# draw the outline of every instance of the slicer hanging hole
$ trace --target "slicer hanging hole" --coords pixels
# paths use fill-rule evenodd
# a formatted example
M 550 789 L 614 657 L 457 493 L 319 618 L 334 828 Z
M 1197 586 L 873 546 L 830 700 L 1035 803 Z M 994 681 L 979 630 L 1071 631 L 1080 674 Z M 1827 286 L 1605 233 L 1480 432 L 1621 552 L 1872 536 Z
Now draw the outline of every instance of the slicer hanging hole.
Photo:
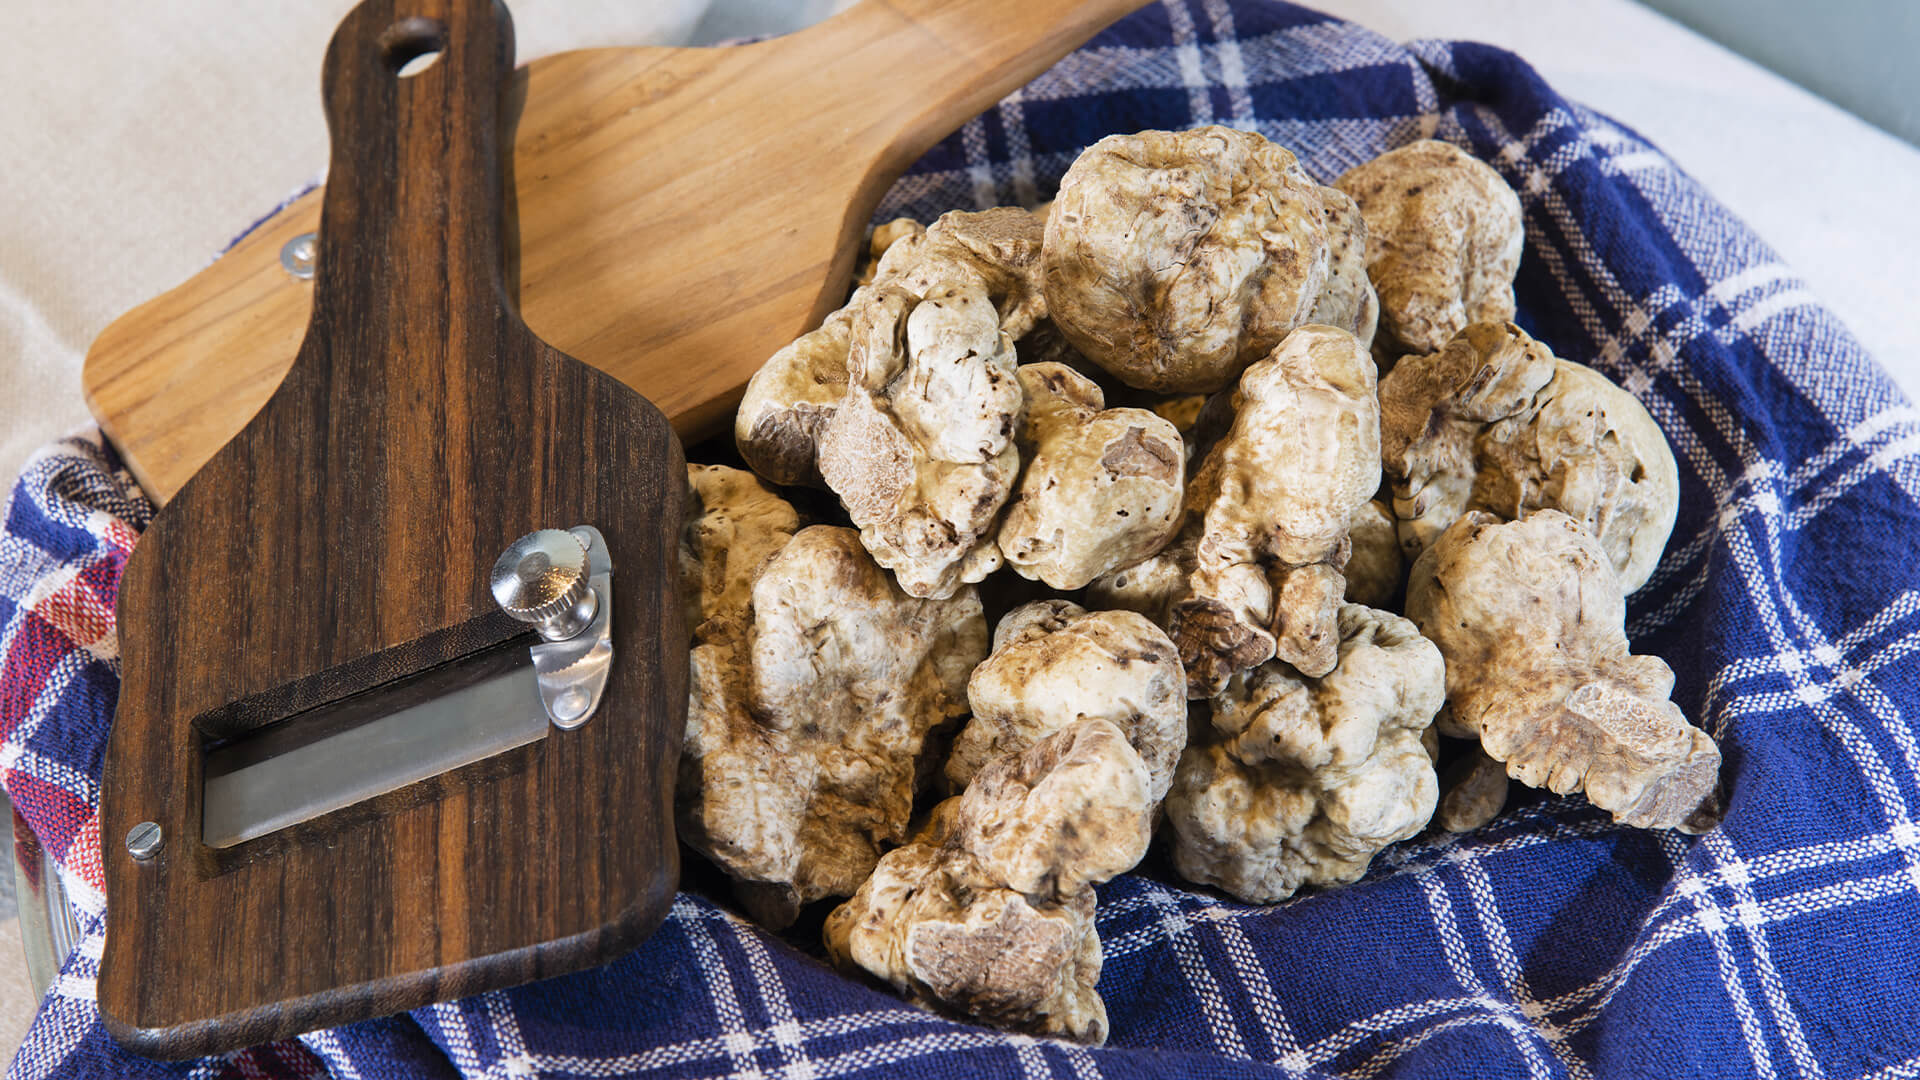
M 438 50 L 420 54 L 406 61 L 397 72 L 398 77 L 407 78 L 416 75 L 428 69 L 438 60 L 440 54 Z
M 382 33 L 378 41 L 386 64 L 395 75 L 402 78 L 412 77 L 432 67 L 445 47 L 446 34 L 445 25 L 436 20 L 420 17 L 409 17 L 395 23 Z

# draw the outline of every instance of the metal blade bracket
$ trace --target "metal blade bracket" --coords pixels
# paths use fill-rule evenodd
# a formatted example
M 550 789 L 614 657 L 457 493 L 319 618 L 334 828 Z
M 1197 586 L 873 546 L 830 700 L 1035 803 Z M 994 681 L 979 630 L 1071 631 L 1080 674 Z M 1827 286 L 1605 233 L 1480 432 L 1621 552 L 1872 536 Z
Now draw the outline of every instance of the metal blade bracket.
M 542 739 L 552 730 L 575 730 L 590 721 L 601 703 L 613 662 L 611 560 L 604 536 L 593 526 L 541 531 L 515 542 L 494 566 L 495 594 L 508 614 L 532 624 L 541 637 L 523 653 L 518 643 L 499 646 L 405 680 L 390 689 L 356 696 L 210 750 L 204 772 L 202 839 L 210 848 L 230 847 Z
M 600 704 L 614 657 L 611 630 L 613 599 L 611 587 L 612 564 L 603 535 L 593 526 L 578 526 L 568 531 L 586 547 L 587 579 L 594 601 L 592 622 L 573 636 L 558 640 L 543 640 L 530 648 L 541 700 L 551 724 L 564 731 L 577 728 L 589 721 Z

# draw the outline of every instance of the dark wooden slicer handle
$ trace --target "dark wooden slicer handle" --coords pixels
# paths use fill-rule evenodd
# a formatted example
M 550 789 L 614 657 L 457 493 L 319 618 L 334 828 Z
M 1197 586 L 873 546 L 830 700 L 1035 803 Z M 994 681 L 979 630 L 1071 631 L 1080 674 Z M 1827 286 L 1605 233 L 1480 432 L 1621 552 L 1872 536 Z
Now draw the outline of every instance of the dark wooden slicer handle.
M 458 326 L 463 317 L 489 318 L 511 303 L 504 289 L 501 136 L 502 91 L 512 73 L 514 46 L 511 16 L 496 0 L 368 0 L 346 16 L 329 44 L 323 67 L 322 95 L 331 141 L 331 161 L 323 207 L 309 336 L 340 331 L 355 347 L 332 350 L 334 366 L 372 368 L 355 374 L 372 378 L 380 367 L 449 343 L 421 339 L 421 326 Z M 407 63 L 433 54 L 434 60 L 412 75 L 401 75 Z M 388 350 L 366 348 L 381 333 L 391 339 Z M 421 319 L 429 312 L 445 313 L 445 319 Z
M 101 857 L 109 899 L 97 999 L 110 1034 L 143 1054 L 176 1059 L 218 1052 L 603 964 L 634 947 L 664 919 L 678 884 L 672 795 L 689 695 L 677 548 L 687 478 L 682 451 L 664 416 L 634 389 L 539 340 L 505 294 L 507 169 L 501 130 L 513 52 L 509 17 L 493 0 L 364 0 L 341 24 L 324 59 L 323 90 L 334 155 L 322 213 L 311 319 L 292 366 L 265 402 L 159 512 L 125 565 L 117 605 L 123 678 L 101 784 Z M 325 734 L 335 705 L 361 720 L 441 692 L 433 673 L 499 646 L 524 649 L 524 629 L 495 606 L 487 571 L 515 539 L 537 529 L 594 525 L 619 582 L 604 608 L 616 652 L 593 719 L 228 846 L 204 842 L 207 762 L 220 741 L 285 723 L 278 747 Z M 144 822 L 158 826 L 162 846 L 140 856 L 121 839 Z M 399 70 L 427 51 L 438 59 L 411 77 Z

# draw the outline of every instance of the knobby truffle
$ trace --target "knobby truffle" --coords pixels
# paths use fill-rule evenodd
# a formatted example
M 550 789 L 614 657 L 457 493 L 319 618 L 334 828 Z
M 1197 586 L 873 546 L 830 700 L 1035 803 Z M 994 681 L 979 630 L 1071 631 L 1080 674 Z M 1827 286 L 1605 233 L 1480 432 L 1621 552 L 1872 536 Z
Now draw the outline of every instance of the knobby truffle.
M 1559 358 L 1512 323 L 1477 323 L 1462 330 L 1437 354 L 1405 358 L 1379 383 L 1383 466 L 1393 490 L 1399 537 L 1411 560 L 1467 510 L 1485 510 L 1510 520 L 1549 507 L 1571 515 L 1599 540 L 1630 594 L 1651 576 L 1671 532 L 1678 509 L 1678 469 L 1664 436 L 1640 402 L 1592 369 Z
M 920 296 L 888 286 L 876 286 L 876 300 L 855 317 L 848 357 L 849 387 L 818 439 L 818 466 L 827 486 L 837 495 L 875 560 L 895 573 L 903 590 L 920 597 L 950 597 L 961 585 L 980 580 L 1002 563 L 992 532 L 1018 473 L 1019 456 L 1012 436 L 1023 420 L 1024 399 L 1015 373 L 1015 349 L 982 285 L 965 282 Z
M 1184 491 L 1185 453 L 1180 434 L 1172 423 L 1142 408 L 1107 408 L 1099 386 L 1067 366 L 1051 362 L 1023 364 L 1017 373 L 1027 404 L 1027 422 L 1017 444 L 1026 465 L 998 532 L 998 546 L 1008 564 L 1019 574 L 1064 591 L 1076 590 L 1111 569 L 1141 561 L 1165 546 L 1177 528 Z
M 1630 654 L 1624 630 L 1625 606 L 1620 580 L 1599 541 L 1573 519 L 1555 510 L 1541 510 L 1510 523 L 1480 511 L 1464 514 L 1413 564 L 1406 611 L 1445 656 L 1450 729 L 1477 736 L 1487 755 L 1503 763 L 1512 778 L 1562 794 L 1583 790 L 1590 801 L 1629 826 L 1704 831 L 1717 821 L 1715 793 L 1721 755 L 1711 736 L 1690 724 L 1670 698 L 1674 680 L 1672 670 L 1657 657 Z
M 1174 840 L 1173 864 L 1183 876 L 1253 903 L 1276 903 L 1306 886 L 1346 883 L 1362 876 L 1376 852 L 1425 828 L 1435 809 L 1438 782 L 1422 737 L 1442 704 L 1446 680 L 1440 653 L 1405 618 L 1350 603 L 1339 610 L 1339 663 L 1321 679 L 1307 676 L 1276 660 L 1235 676 L 1211 702 L 1211 724 L 1196 731 L 1181 760 L 1165 805 Z
M 852 894 L 887 849 L 904 841 L 915 793 L 927 779 L 928 736 L 966 715 L 966 678 L 987 652 L 987 631 L 977 595 L 969 586 L 945 601 L 909 597 L 871 560 L 851 529 L 814 525 L 798 532 L 753 572 L 746 607 L 725 628 L 709 618 L 693 651 L 690 704 L 677 799 L 681 837 L 741 883 L 741 897 L 765 924 L 784 927 L 807 901 Z M 728 574 L 749 569 L 731 560 Z
M 1230 385 L 1245 367 L 1270 353 L 1290 331 L 1308 319 L 1327 279 L 1331 249 L 1319 190 L 1290 152 L 1253 133 L 1214 126 L 1179 132 L 1151 131 L 1105 137 L 1080 155 L 1066 173 L 1046 224 L 1042 262 L 1047 306 L 1052 319 L 1078 351 L 1130 386 L 1162 392 L 1210 392 Z
M 1350 520 L 1379 487 L 1380 440 L 1373 360 L 1350 333 L 1317 324 L 1296 330 L 1266 359 L 1248 368 L 1233 399 L 1234 418 L 1227 434 L 1213 447 L 1189 487 L 1188 507 L 1203 520 L 1187 596 L 1171 604 L 1170 633 L 1180 648 L 1192 698 L 1216 694 L 1231 676 L 1277 656 L 1313 677 L 1333 669 L 1337 646 L 1336 613 L 1345 596 Z
M 973 714 L 955 741 L 944 772 L 952 790 L 963 789 L 989 760 L 1022 751 L 1046 735 L 1084 718 L 1108 719 L 1125 734 L 1150 771 L 1150 798 L 1157 803 L 1165 794 L 1187 736 L 1186 682 L 1172 641 L 1146 617 L 1130 611 L 1088 611 L 1069 601 L 1057 599 L 1030 603 L 1007 614 L 996 629 L 992 654 L 973 671 L 967 690 Z
M 1375 497 L 1356 509 L 1349 523 L 1350 556 L 1344 571 L 1347 601 L 1377 608 L 1388 608 L 1399 594 L 1404 581 L 1406 564 L 1398 541 L 1395 518 L 1389 503 Z
M 737 620 L 746 610 L 753 577 L 765 559 L 787 543 L 802 524 L 794 507 L 750 473 L 725 466 L 688 464 L 688 499 L 679 548 L 685 625 L 698 642 L 708 619 Z
M 1334 185 L 1354 200 L 1365 223 L 1368 274 L 1378 295 L 1378 339 L 1389 355 L 1434 352 L 1469 322 L 1510 320 L 1515 313 L 1512 285 L 1522 252 L 1524 232 L 1520 199 L 1492 168 L 1450 144 L 1425 139 L 1392 150 L 1343 174 Z
M 1378 298 L 1368 272 L 1367 226 L 1356 203 L 1343 192 L 1334 187 L 1319 187 L 1318 192 L 1323 205 L 1330 244 L 1329 272 L 1325 284 L 1306 321 L 1338 327 L 1352 333 L 1364 348 L 1371 348 L 1376 331 L 1379 314 Z
M 923 1005 L 1013 1030 L 1101 1043 L 1107 1034 L 1106 1009 L 1096 989 L 1103 957 L 1094 922 L 1094 886 L 1134 867 L 1148 848 L 1152 818 L 1148 771 L 1121 731 L 1105 719 L 1088 719 L 1050 734 L 1021 753 L 999 757 L 982 769 L 963 794 L 941 804 L 916 840 L 887 854 L 852 899 L 829 915 L 824 928 L 825 945 L 836 965 L 864 969 Z
M 735 439 L 743 458 L 754 471 L 774 483 L 823 485 L 816 460 L 820 438 L 849 387 L 848 356 L 855 322 L 890 290 L 919 298 L 964 286 L 986 293 L 999 316 L 1000 328 L 1015 339 L 1027 334 L 1046 313 L 1038 273 L 1043 218 L 1014 207 L 981 212 L 950 212 L 925 229 L 909 219 L 897 219 L 875 229 L 869 246 L 873 263 L 860 274 L 861 284 L 845 306 L 829 315 L 821 326 L 779 350 L 750 380 L 735 418 Z

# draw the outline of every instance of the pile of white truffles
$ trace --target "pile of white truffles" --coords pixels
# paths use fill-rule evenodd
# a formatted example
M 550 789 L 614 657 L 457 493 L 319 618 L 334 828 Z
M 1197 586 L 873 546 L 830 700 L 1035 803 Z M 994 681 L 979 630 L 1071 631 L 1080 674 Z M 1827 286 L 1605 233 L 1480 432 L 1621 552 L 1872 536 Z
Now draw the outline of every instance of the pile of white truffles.
M 734 436 L 752 472 L 696 464 L 681 554 L 694 673 L 677 800 L 680 835 L 730 876 L 747 911 L 778 929 L 815 901 L 840 901 L 824 923 L 828 955 L 930 1008 L 1016 1030 L 1099 1043 L 1106 1033 L 1092 887 L 1134 867 L 1158 834 L 1178 875 L 1256 904 L 1358 880 L 1381 849 L 1428 829 L 1473 830 L 1501 811 L 1510 781 L 1585 797 L 1626 825 L 1699 831 L 1714 825 L 1720 752 L 1671 702 L 1672 670 L 1627 648 L 1623 598 L 1648 580 L 1673 528 L 1678 491 L 1673 453 L 1643 406 L 1596 371 L 1559 358 L 1511 322 L 1523 234 L 1520 200 L 1491 168 L 1448 144 L 1417 141 L 1318 185 L 1288 151 L 1253 133 L 1209 127 L 1106 137 L 1078 157 L 1051 203 L 883 225 L 848 303 L 767 361 L 746 390 Z

